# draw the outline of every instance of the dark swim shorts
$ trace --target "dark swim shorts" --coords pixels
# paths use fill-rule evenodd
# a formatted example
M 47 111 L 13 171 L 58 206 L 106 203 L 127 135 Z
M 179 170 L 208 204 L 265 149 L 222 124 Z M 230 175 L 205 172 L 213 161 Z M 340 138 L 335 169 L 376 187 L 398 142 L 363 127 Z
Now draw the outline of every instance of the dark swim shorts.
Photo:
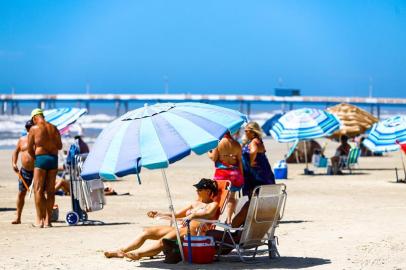
M 56 155 L 45 154 L 41 155 L 36 155 L 35 157 L 35 161 L 34 165 L 37 169 L 38 168 L 45 170 L 53 170 L 58 168 L 58 156 Z
M 30 186 L 32 182 L 34 174 L 34 172 L 32 171 L 28 171 L 23 168 L 21 168 L 20 172 L 21 176 L 25 181 L 28 187 L 29 186 Z M 22 192 L 27 191 L 27 190 L 22 182 L 21 178 L 20 180 L 19 178 L 18 185 L 19 191 Z

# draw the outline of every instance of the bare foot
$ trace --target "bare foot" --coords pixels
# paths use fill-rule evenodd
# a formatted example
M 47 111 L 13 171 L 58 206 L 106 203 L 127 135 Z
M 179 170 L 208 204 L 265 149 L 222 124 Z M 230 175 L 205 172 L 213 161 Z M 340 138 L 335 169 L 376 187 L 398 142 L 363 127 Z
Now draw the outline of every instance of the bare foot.
M 12 220 L 11 224 L 21 224 L 21 220 L 19 219 L 17 219 L 13 221 Z
M 32 223 L 31 226 L 35 228 L 43 228 L 44 227 L 43 224 L 36 224 Z
M 50 228 L 54 226 L 52 224 L 48 224 L 43 226 L 45 227 L 43 228 Z
M 139 260 L 141 258 L 137 252 L 130 252 L 128 253 L 124 253 L 124 255 L 125 257 L 130 259 L 131 260 Z
M 126 255 L 125 254 L 122 250 L 116 250 L 118 251 L 113 251 L 109 252 L 109 251 L 104 252 L 105 257 L 108 258 L 122 258 Z

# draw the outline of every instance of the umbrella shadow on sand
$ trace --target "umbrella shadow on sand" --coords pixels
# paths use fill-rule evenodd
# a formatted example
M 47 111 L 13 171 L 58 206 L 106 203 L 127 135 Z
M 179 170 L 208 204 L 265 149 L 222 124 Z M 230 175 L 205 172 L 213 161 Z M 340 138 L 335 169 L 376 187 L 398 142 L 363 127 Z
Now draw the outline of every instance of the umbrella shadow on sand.
M 269 260 L 268 256 L 257 257 L 256 260 L 250 263 L 242 263 L 239 259 L 237 255 L 232 256 L 222 257 L 220 262 L 215 262 L 212 264 L 193 264 L 191 265 L 187 263 L 169 264 L 164 263 L 162 260 L 144 260 L 140 261 L 140 266 L 147 268 L 174 269 L 267 269 L 271 268 L 292 269 L 296 269 L 307 268 L 327 264 L 331 264 L 331 260 L 329 259 L 309 257 L 282 257 Z
M 299 175 L 307 177 L 310 176 L 338 176 L 336 177 L 342 176 L 359 175 L 369 175 L 370 173 L 358 171 L 356 172 L 355 173 L 353 169 L 352 173 L 346 172 L 341 173 L 343 174 L 329 175 L 326 173 L 316 173 L 308 174 L 302 173 Z
M 14 208 L 2 207 L 1 209 L 0 207 L 0 212 L 3 212 L 16 211 L 16 208 Z
M 282 220 L 278 222 L 280 223 L 278 224 L 296 224 L 303 223 L 314 222 L 310 220 Z
M 95 220 L 89 220 L 84 223 L 83 224 L 79 222 L 77 226 L 110 226 L 127 225 L 136 224 L 132 222 L 106 222 Z M 73 226 L 67 225 L 65 221 L 57 221 L 52 223 L 57 224 L 59 225 L 53 226 L 53 228 L 61 228 L 71 227 Z

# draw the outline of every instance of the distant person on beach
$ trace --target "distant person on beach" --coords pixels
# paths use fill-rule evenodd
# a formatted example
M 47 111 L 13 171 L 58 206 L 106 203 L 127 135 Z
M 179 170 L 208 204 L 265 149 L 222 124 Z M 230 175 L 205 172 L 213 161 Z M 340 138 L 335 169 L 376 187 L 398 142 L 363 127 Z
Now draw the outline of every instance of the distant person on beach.
M 18 141 L 15 149 L 12 155 L 12 167 L 16 174 L 18 174 L 19 182 L 18 186 L 19 190 L 17 197 L 16 219 L 12 221 L 12 224 L 21 224 L 21 216 L 25 201 L 25 197 L 27 192 L 27 188 L 25 187 L 30 187 L 33 179 L 34 172 L 34 160 L 28 152 L 28 134 L 30 130 L 34 123 L 30 120 L 26 122 L 25 127 L 27 132 L 27 136 L 22 136 Z M 19 154 L 21 154 L 21 168 L 19 169 L 17 164 L 18 160 Z M 23 180 L 26 185 L 24 185 Z
M 250 196 L 255 187 L 262 185 L 271 184 L 275 184 L 275 178 L 273 173 L 269 162 L 266 156 L 266 150 L 264 144 L 262 140 L 262 131 L 257 122 L 251 122 L 246 125 L 245 130 L 245 138 L 243 139 L 242 156 L 245 183 L 243 189 L 243 194 Z
M 56 127 L 45 120 L 42 109 L 34 109 L 31 114 L 32 120 L 35 125 L 30 130 L 28 137 L 28 150 L 31 156 L 35 158 L 34 169 L 34 188 L 36 212 L 36 221 L 33 225 L 36 227 L 52 227 L 51 221 L 52 211 L 55 199 L 55 182 L 58 169 L 58 150 L 62 149 L 62 145 L 60 133 Z
M 218 203 L 212 199 L 217 193 L 218 189 L 215 181 L 202 178 L 195 186 L 198 196 L 197 200 L 175 214 L 175 218 L 183 218 L 182 225 L 179 229 L 181 238 L 187 234 L 187 228 L 186 224 L 190 221 L 190 231 L 191 235 L 196 235 L 201 223 L 193 219 L 212 219 L 218 211 Z M 143 232 L 136 237 L 135 241 L 128 246 L 115 251 L 108 251 L 104 252 L 105 257 L 110 258 L 123 258 L 125 257 L 134 260 L 138 260 L 144 257 L 151 257 L 156 255 L 163 250 L 163 239 L 170 239 L 175 240 L 177 237 L 176 228 L 172 226 L 152 226 L 144 229 Z M 150 211 L 146 214 L 151 218 L 164 217 L 168 218 L 172 217 L 172 213 L 161 213 L 157 211 Z M 146 240 L 159 240 L 154 243 L 144 247 L 143 246 Z
M 214 179 L 219 181 L 224 180 L 229 180 L 231 183 L 230 193 L 230 197 L 227 206 L 226 217 L 226 223 L 230 224 L 236 206 L 236 202 L 235 193 L 242 189 L 244 182 L 242 160 L 242 151 L 241 146 L 231 135 L 228 131 L 220 141 L 217 147 L 209 152 L 208 155 L 211 160 L 214 161 L 215 168 Z
M 88 145 L 83 141 L 85 140 L 83 140 L 81 135 L 77 135 L 74 137 L 75 141 L 79 147 L 80 154 L 89 153 L 89 149 Z
M 344 135 L 340 138 L 341 143 L 337 149 L 336 150 L 335 154 L 331 159 L 333 173 L 334 175 L 338 174 L 342 174 L 339 167 L 340 167 L 340 161 L 343 157 L 347 157 L 348 156 L 351 149 L 350 143 L 349 145 L 348 143 L 348 137 Z

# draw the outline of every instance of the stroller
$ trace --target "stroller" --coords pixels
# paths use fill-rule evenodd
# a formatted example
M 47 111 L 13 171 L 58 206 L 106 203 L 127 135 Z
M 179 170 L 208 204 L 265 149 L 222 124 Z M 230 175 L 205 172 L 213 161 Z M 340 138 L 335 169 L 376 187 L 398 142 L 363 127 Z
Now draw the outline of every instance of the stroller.
M 80 154 L 79 146 L 76 144 L 72 144 L 69 150 L 66 165 L 67 165 L 70 177 L 70 185 L 72 205 L 72 211 L 69 211 L 66 215 L 66 223 L 70 225 L 75 225 L 81 222 L 84 224 L 95 223 L 95 221 L 89 221 L 87 213 L 89 212 L 101 210 L 104 206 L 106 204 L 104 196 L 104 187 L 103 182 L 99 179 L 88 181 L 84 181 L 80 176 L 83 164 L 88 154 Z

